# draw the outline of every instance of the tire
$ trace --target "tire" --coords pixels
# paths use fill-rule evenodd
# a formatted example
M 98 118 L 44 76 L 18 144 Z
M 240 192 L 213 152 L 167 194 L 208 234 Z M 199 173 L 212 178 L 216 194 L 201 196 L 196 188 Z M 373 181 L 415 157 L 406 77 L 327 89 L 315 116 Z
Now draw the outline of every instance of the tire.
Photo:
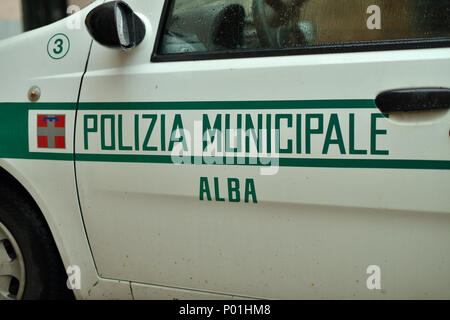
M 0 298 L 33 300 L 48 299 L 73 299 L 73 294 L 66 286 L 67 276 L 55 244 L 48 227 L 38 207 L 24 189 L 16 186 L 12 188 L 10 184 L 5 184 L 5 175 L 0 173 L 0 238 L 8 238 L 0 241 Z M 14 269 L 10 267 L 2 269 L 1 263 L 7 261 L 9 256 L 10 262 L 14 262 Z M 5 275 L 5 270 L 15 270 L 9 271 L 9 275 Z M 5 261 L 5 254 L 8 255 Z

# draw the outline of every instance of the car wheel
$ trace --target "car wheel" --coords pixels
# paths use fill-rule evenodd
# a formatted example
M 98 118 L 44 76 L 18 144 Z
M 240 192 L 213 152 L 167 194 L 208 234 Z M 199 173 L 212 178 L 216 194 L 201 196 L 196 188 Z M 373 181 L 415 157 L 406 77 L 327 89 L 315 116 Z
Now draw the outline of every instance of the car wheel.
M 9 300 L 24 299 L 64 299 L 73 298 L 73 294 L 66 286 L 67 275 L 65 273 L 63 265 L 48 227 L 39 210 L 32 200 L 19 192 L 12 190 L 6 186 L 0 186 L 0 300 L 5 299 Z

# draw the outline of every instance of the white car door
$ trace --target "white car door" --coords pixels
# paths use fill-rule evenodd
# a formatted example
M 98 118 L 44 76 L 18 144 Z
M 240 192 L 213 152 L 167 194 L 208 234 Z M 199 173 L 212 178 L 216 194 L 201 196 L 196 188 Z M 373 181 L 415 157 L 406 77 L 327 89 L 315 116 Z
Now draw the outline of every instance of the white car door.
M 138 47 L 126 52 L 110 49 L 94 43 L 82 88 L 76 123 L 76 173 L 83 218 L 98 271 L 101 277 L 131 281 L 135 298 L 164 297 L 196 297 L 193 293 L 265 298 L 450 298 L 450 170 L 449 127 L 450 49 L 448 17 L 439 13 L 449 9 L 449 1 L 442 1 L 441 8 L 433 1 L 358 1 L 298 1 L 293 10 L 287 2 L 255 0 L 225 1 L 142 1 L 129 1 L 130 5 L 146 24 L 146 37 Z

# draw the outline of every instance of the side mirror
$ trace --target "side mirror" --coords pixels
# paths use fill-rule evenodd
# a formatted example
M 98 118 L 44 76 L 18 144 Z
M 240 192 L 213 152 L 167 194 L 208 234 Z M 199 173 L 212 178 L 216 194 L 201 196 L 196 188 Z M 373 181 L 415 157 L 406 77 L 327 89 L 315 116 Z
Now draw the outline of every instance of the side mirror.
M 142 42 L 145 36 L 145 24 L 124 1 L 112 1 L 101 5 L 93 9 L 87 16 L 85 22 L 89 33 L 99 44 L 112 48 L 119 48 L 125 51 L 133 48 Z

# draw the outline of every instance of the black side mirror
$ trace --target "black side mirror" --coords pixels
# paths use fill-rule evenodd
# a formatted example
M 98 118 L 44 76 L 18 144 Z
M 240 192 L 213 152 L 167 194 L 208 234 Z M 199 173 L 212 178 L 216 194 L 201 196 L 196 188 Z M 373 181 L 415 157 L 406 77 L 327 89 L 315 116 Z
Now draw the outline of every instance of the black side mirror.
M 112 1 L 101 5 L 93 9 L 87 16 L 85 22 L 89 33 L 96 41 L 102 45 L 112 48 L 119 48 L 123 50 L 129 50 L 141 43 L 145 36 L 145 24 L 124 1 Z

